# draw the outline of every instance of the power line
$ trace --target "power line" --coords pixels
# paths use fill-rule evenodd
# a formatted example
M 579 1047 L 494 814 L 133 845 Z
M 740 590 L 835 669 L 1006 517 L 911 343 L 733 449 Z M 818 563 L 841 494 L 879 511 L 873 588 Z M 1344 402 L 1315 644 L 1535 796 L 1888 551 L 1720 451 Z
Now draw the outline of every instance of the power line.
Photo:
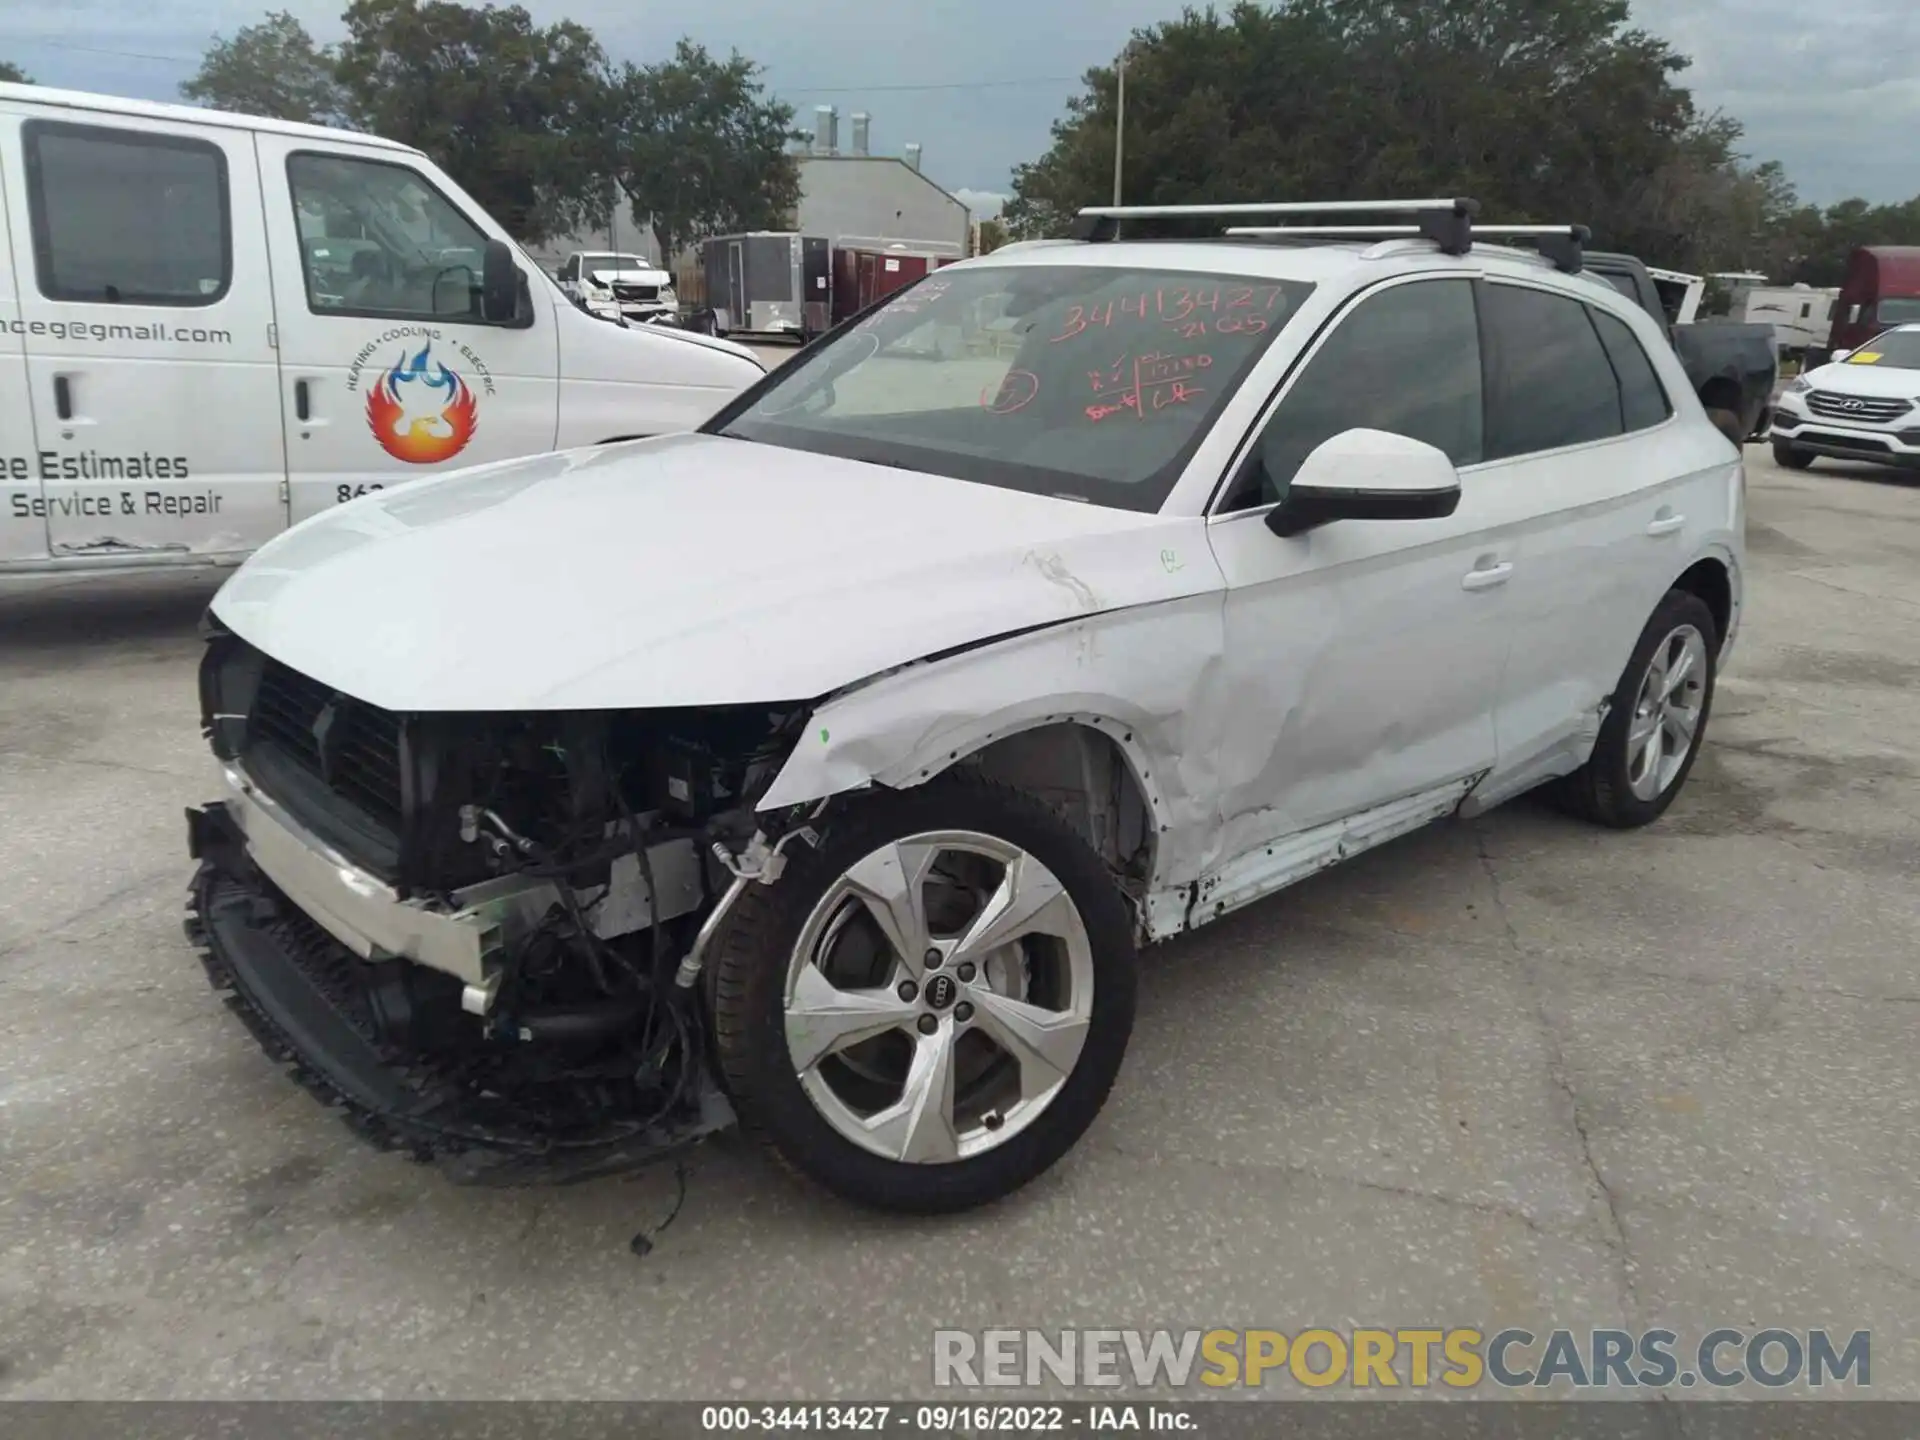
M 784 86 L 772 87 L 789 94 L 841 94 L 969 90 L 1078 83 L 1082 76 L 1050 76 L 1021 79 L 917 84 L 892 84 L 824 87 L 818 86 Z
M 779 93 L 801 95 L 912 93 L 943 91 L 966 91 L 1078 83 L 1082 76 L 1029 77 L 1013 79 L 920 83 L 894 83 L 869 85 L 803 86 L 771 86 Z M 203 58 L 132 51 L 52 40 L 38 40 L 38 45 L 76 52 L 191 66 L 198 66 Z
M 43 39 L 29 42 L 52 48 L 94 54 L 186 65 L 199 65 L 200 57 L 191 58 L 173 55 L 165 55 L 82 45 L 59 41 Z

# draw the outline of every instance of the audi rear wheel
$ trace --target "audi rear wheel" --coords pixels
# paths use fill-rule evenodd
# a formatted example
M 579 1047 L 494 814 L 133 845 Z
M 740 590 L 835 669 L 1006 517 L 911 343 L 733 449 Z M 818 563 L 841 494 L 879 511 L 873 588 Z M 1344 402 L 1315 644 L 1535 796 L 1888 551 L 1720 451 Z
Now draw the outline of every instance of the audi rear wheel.
M 1577 814 L 1614 829 L 1647 825 L 1662 815 L 1681 790 L 1703 743 L 1714 690 L 1718 635 L 1712 612 L 1698 596 L 1678 590 L 1668 592 L 1648 623 L 1621 678 L 1589 761 L 1562 783 L 1562 797 Z

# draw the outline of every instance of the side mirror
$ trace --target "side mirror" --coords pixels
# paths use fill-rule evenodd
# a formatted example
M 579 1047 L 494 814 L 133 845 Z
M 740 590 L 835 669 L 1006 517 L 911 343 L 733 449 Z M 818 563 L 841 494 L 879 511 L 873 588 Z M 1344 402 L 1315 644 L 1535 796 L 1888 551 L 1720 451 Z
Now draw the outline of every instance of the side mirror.
M 521 277 L 510 246 L 503 241 L 495 239 L 487 242 L 484 253 L 481 289 L 481 313 L 484 321 L 494 324 L 509 324 L 516 318 Z
M 1290 537 L 1338 520 L 1410 520 L 1444 518 L 1456 510 L 1461 494 L 1458 474 L 1451 460 L 1438 448 L 1403 436 L 1369 429 L 1351 429 L 1320 443 L 1301 463 L 1281 503 L 1268 512 L 1266 524 L 1277 535 Z
M 1855 352 L 1851 349 L 1844 348 L 1832 351 L 1826 363 L 1841 363 L 1845 361 Z

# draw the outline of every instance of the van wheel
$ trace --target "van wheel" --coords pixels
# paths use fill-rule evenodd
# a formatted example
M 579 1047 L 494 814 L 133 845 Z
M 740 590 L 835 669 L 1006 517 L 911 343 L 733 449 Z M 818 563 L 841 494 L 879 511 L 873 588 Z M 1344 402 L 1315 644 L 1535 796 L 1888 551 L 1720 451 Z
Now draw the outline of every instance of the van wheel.
M 1719 408 L 1709 408 L 1706 413 L 1714 425 L 1721 430 L 1737 448 L 1744 448 L 1746 431 L 1737 415 L 1731 411 Z
M 1603 826 L 1625 829 L 1647 825 L 1664 813 L 1684 785 L 1704 738 L 1713 694 L 1718 637 L 1713 615 L 1700 597 L 1678 590 L 1668 592 L 1643 631 L 1617 687 L 1588 763 L 1561 782 L 1561 799 L 1569 810 Z
M 1799 471 L 1809 470 L 1815 458 L 1811 453 L 1794 447 L 1783 441 L 1776 440 L 1772 446 L 1774 461 L 1783 468 Z
M 724 1083 L 744 1126 L 792 1167 L 843 1197 L 877 1209 L 925 1213 L 959 1211 L 1005 1196 L 1048 1169 L 1077 1141 L 1105 1102 L 1129 1040 L 1135 1003 L 1136 959 L 1130 915 L 1103 862 L 1059 815 L 1026 793 L 963 774 L 904 791 L 880 792 L 831 821 L 817 848 L 795 842 L 778 883 L 748 886 L 714 947 L 713 1025 Z

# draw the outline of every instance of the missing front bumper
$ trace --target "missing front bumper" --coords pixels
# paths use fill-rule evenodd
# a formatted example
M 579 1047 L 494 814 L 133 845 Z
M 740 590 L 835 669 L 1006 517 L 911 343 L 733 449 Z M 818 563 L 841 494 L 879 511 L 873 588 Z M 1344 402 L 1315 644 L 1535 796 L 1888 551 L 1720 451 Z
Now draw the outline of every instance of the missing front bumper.
M 595 1113 L 593 1090 L 563 1085 L 543 1088 L 540 1102 L 500 1091 L 480 1049 L 470 1045 L 458 1056 L 422 1052 L 393 1041 L 374 981 L 375 967 L 323 927 L 256 861 L 259 833 L 245 832 L 230 806 L 218 803 L 187 812 L 189 850 L 200 865 L 190 891 L 186 930 L 213 985 L 271 1058 L 366 1141 L 441 1165 L 455 1181 L 490 1184 L 575 1181 L 641 1167 L 733 1122 L 733 1115 L 701 1064 L 676 1105 L 638 1119 L 630 1107 Z M 478 1030 L 482 1021 L 466 1015 L 457 1020 Z M 403 968 L 412 962 L 388 959 L 387 968 Z
M 203 812 L 189 812 L 189 849 L 199 859 L 203 843 L 239 852 L 314 922 L 364 961 L 403 959 L 453 977 L 466 987 L 466 1008 L 479 1015 L 490 1010 L 503 953 L 531 933 L 560 898 L 555 882 L 509 874 L 455 891 L 450 907 L 403 897 L 382 879 L 335 850 L 273 799 L 236 761 L 222 767 L 227 798 Z M 661 918 L 672 919 L 696 909 L 703 902 L 704 882 L 694 845 L 683 839 L 648 847 L 657 893 L 643 884 L 637 859 L 627 855 L 614 865 L 608 897 L 598 910 L 602 938 L 650 925 L 656 896 Z M 217 821 L 194 819 L 218 811 Z

